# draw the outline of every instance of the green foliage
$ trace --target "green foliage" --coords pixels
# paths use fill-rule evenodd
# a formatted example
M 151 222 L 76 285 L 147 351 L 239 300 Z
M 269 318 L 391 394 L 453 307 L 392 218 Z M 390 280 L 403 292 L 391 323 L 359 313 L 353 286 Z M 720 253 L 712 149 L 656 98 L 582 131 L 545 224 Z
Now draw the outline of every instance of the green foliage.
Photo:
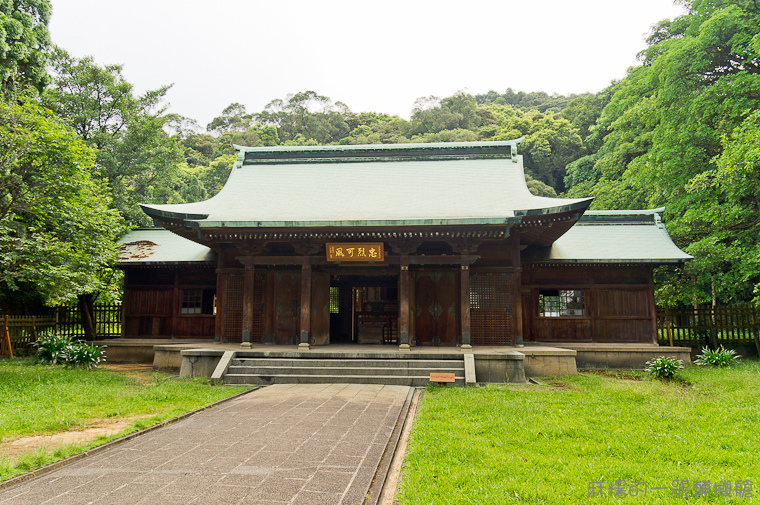
M 49 110 L 22 96 L 11 102 L 0 102 L 0 152 L 5 153 L 0 160 L 0 288 L 12 292 L 37 291 L 48 304 L 70 301 L 80 294 L 102 289 L 105 281 L 97 274 L 112 264 L 116 257 L 115 238 L 121 231 L 118 216 L 109 206 L 108 187 L 93 166 L 94 150 L 81 141 L 74 132 Z
M 47 26 L 50 18 L 51 10 L 50 0 L 2 0 L 0 4 L 0 96 L 14 93 L 13 89 L 17 86 L 29 85 L 40 90 L 48 83 L 49 79 L 46 70 L 47 54 L 50 42 Z
M 701 353 L 694 362 L 698 366 L 722 367 L 726 367 L 736 363 L 741 356 L 737 354 L 735 350 L 731 349 L 726 349 L 721 345 L 718 349 L 712 350 L 707 347 L 703 348 Z
M 81 368 L 91 370 L 95 368 L 106 359 L 104 355 L 105 353 L 104 347 L 94 345 L 79 341 L 75 341 L 69 348 L 67 352 L 66 359 L 67 365 L 74 368 Z
M 680 370 L 684 368 L 682 360 L 679 360 L 674 357 L 659 356 L 646 362 L 647 368 L 643 369 L 647 372 L 651 373 L 654 377 L 661 378 L 670 379 Z
M 98 364 L 105 361 L 104 351 L 104 347 L 88 344 L 82 341 L 77 340 L 73 340 L 68 336 L 63 336 L 53 333 L 48 333 L 40 336 L 33 344 L 37 349 L 35 356 L 37 362 L 44 365 L 50 365 L 63 364 L 73 368 L 83 368 L 89 370 L 97 368 Z
M 127 225 L 149 225 L 149 219 L 139 208 L 138 203 L 178 203 L 180 198 L 175 189 L 180 180 L 180 164 L 182 160 L 182 151 L 176 139 L 169 136 L 166 131 L 174 118 L 165 114 L 161 103 L 170 87 L 166 86 L 135 96 L 132 85 L 123 78 L 121 65 L 97 66 L 91 57 L 77 59 L 58 48 L 51 59 L 55 77 L 52 85 L 43 96 L 45 104 L 67 120 L 84 141 L 97 149 L 97 164 L 110 185 L 113 205 L 121 214 Z
M 67 355 L 72 342 L 71 337 L 65 336 L 60 336 L 54 333 L 47 333 L 39 336 L 37 341 L 32 344 L 37 348 L 35 355 L 36 362 L 45 365 L 50 365 L 65 364 L 68 360 Z
M 695 0 L 684 2 L 689 10 L 684 16 L 656 24 L 648 40 L 650 45 L 641 55 L 642 65 L 631 70 L 626 78 L 609 90 L 613 94 L 585 141 L 595 158 L 585 158 L 567 167 L 568 196 L 595 196 L 593 208 L 651 208 L 666 205 L 665 223 L 676 244 L 695 257 L 683 270 L 663 274 L 657 302 L 673 304 L 749 302 L 760 281 L 760 217 L 757 143 L 760 102 L 760 11 L 753 2 L 735 1 L 707 2 Z

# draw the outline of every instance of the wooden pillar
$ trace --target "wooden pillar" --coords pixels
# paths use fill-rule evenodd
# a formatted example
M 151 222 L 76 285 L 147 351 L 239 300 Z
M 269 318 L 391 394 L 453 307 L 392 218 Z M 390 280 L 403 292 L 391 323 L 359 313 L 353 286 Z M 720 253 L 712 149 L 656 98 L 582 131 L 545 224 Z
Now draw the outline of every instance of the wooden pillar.
M 253 327 L 254 293 L 254 283 L 255 279 L 254 272 L 254 266 L 252 257 L 244 257 L 239 259 L 244 265 L 243 294 L 242 323 L 242 340 L 241 347 L 251 348 L 251 336 Z
M 407 255 L 403 255 L 400 259 L 399 288 L 399 349 L 403 351 L 410 351 L 409 338 L 410 321 L 409 276 L 409 259 Z
M 471 341 L 470 306 L 470 275 L 468 262 L 462 261 L 461 267 L 460 288 L 461 327 L 460 345 L 462 350 L 472 350 Z
M 512 326 L 514 331 L 513 345 L 523 347 L 524 343 L 523 324 L 522 285 L 521 251 L 522 247 L 519 235 L 519 230 L 512 229 L 513 244 L 512 265 L 514 267 L 512 295 L 512 317 L 514 322 Z
M 217 279 L 216 280 L 216 303 L 215 307 L 216 309 L 214 327 L 214 341 L 218 343 L 222 342 L 222 318 L 224 302 L 225 280 L 225 274 L 221 273 L 221 270 L 223 266 L 223 255 L 220 251 L 218 260 L 218 264 L 216 272 Z
M 307 256 L 303 258 L 301 276 L 300 331 L 299 350 L 309 350 L 311 318 L 311 264 L 310 257 Z

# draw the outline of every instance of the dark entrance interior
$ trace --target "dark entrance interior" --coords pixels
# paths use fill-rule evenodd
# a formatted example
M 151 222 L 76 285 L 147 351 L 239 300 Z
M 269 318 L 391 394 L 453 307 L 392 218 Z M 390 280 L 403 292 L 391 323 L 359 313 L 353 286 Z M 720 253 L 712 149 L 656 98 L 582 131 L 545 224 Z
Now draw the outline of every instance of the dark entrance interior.
M 332 275 L 330 285 L 330 343 L 396 344 L 398 337 L 398 279 L 396 275 Z

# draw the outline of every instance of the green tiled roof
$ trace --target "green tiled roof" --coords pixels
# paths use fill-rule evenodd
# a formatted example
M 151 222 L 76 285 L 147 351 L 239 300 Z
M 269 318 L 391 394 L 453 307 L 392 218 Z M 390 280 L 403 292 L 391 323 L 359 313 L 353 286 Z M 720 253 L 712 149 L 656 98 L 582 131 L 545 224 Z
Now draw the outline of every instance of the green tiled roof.
M 224 188 L 217 195 L 203 202 L 172 205 L 142 205 L 145 212 L 154 217 L 184 219 L 188 227 L 227 228 L 327 227 L 508 224 L 520 222 L 522 216 L 587 209 L 591 199 L 567 199 L 539 197 L 531 194 L 525 184 L 522 157 L 515 153 L 518 140 L 502 142 L 414 144 L 347 146 L 240 148 L 239 157 Z
M 693 258 L 679 249 L 672 241 L 660 219 L 659 214 L 664 208 L 638 211 L 587 211 L 576 224 L 550 247 L 527 250 L 523 256 L 523 262 L 528 263 L 639 263 L 654 264 L 681 263 Z
M 217 254 L 209 248 L 181 237 L 167 230 L 160 228 L 141 228 L 129 232 L 119 239 L 120 265 L 152 265 L 194 263 L 216 264 Z

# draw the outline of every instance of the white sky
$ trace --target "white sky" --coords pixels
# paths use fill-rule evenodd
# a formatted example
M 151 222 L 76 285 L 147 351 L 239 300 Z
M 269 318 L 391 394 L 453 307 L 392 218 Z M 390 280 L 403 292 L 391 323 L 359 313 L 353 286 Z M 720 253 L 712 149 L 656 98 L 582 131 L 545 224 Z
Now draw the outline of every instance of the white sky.
M 51 39 L 76 57 L 92 55 L 99 64 L 123 63 L 125 77 L 140 91 L 174 83 L 168 94 L 171 111 L 197 120 L 203 127 L 233 101 L 243 103 L 249 112 L 260 111 L 270 100 L 309 89 L 346 104 L 355 112 L 368 111 L 385 112 L 409 118 L 415 98 L 428 95 L 449 96 L 462 88 L 473 94 L 494 90 L 539 91 L 562 94 L 600 91 L 613 80 L 624 77 L 627 68 L 637 63 L 636 54 L 646 47 L 645 36 L 651 26 L 662 19 L 675 17 L 685 11 L 670 0 L 639 0 L 635 2 L 608 0 L 483 0 L 455 1 L 385 0 L 381 2 L 347 0 L 52 0 Z

